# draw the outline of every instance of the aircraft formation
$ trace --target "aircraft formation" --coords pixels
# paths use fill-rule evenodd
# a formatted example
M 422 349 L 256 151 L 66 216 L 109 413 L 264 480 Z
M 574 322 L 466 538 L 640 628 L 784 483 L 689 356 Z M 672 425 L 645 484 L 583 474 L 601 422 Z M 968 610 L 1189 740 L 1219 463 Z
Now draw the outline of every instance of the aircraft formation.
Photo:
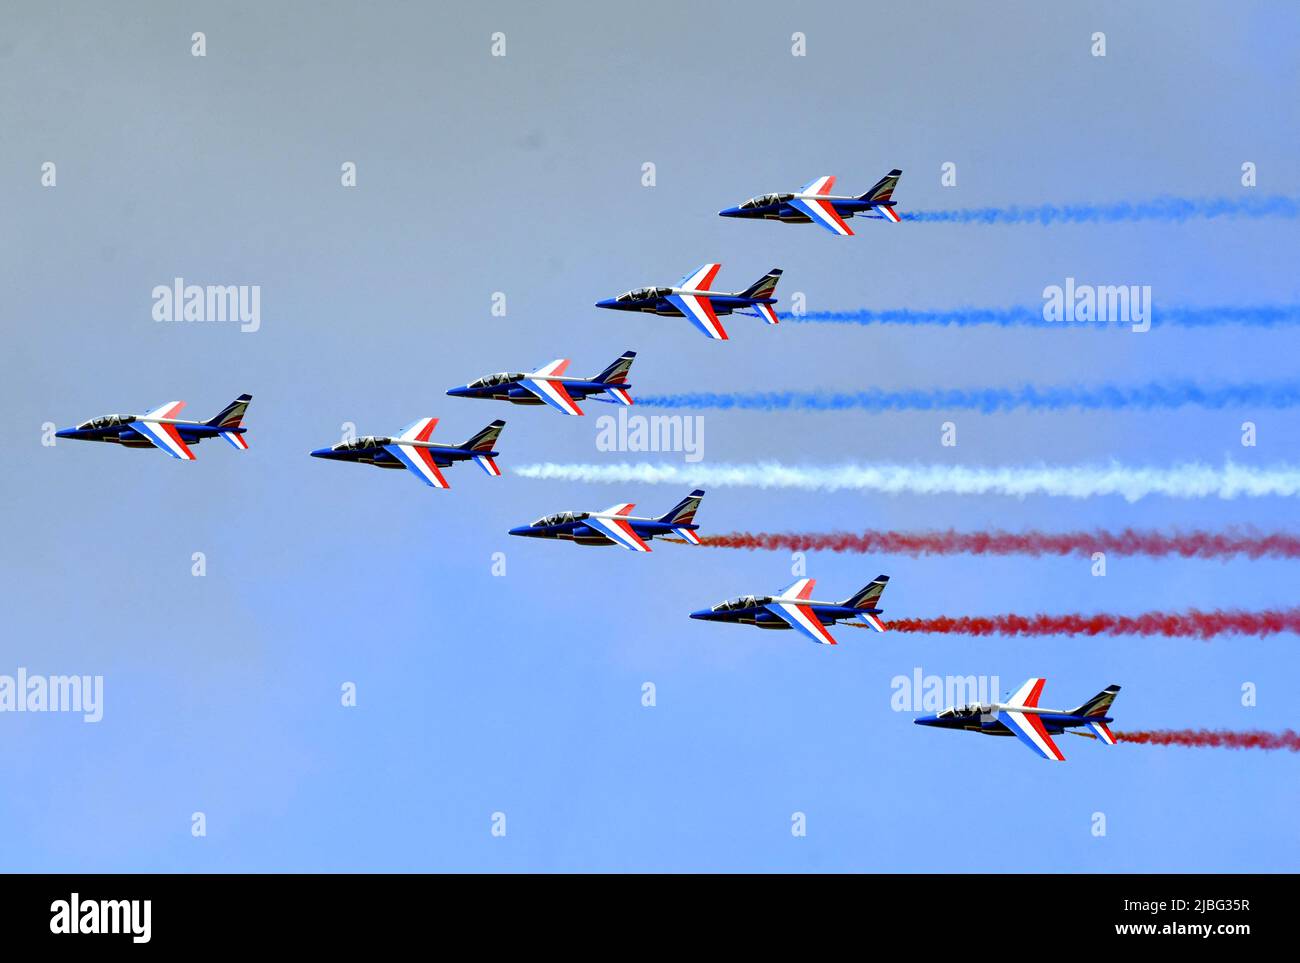
M 796 632 L 821 646 L 838 644 L 828 629 L 840 623 L 886 632 L 879 604 L 890 577 L 882 574 L 839 603 L 813 600 L 814 578 L 801 578 L 774 595 L 744 595 L 689 613 L 692 619 Z M 1043 709 L 1037 704 L 1045 680 L 1031 678 L 1004 703 L 957 706 L 915 720 L 917 725 L 1016 737 L 1043 758 L 1061 762 L 1065 759 L 1051 737 L 1074 728 L 1084 728 L 1105 745 L 1115 745 L 1108 713 L 1119 687 L 1112 685 L 1074 711 Z M 310 451 L 311 457 L 407 471 L 429 488 L 451 488 L 443 472 L 459 462 L 475 462 L 489 477 L 501 476 L 496 446 L 505 422 L 497 419 L 461 444 L 442 444 L 429 440 L 439 419 L 423 416 L 392 435 L 365 435 Z M 672 286 L 644 286 L 595 303 L 601 308 L 683 318 L 712 340 L 730 339 L 719 318 L 743 313 L 777 326 L 776 289 L 783 272 L 775 267 L 740 292 L 714 291 L 713 285 L 722 265 L 708 262 Z M 634 404 L 629 378 L 636 351 L 627 351 L 589 379 L 566 374 L 570 359 L 557 359 L 533 371 L 492 373 L 446 391 L 447 396 L 549 407 L 569 416 L 583 416 L 580 404 L 591 401 L 627 406 Z M 594 546 L 617 546 L 636 553 L 650 553 L 652 539 L 671 537 L 693 546 L 702 544 L 695 519 L 705 493 L 697 488 L 661 516 L 635 516 L 633 503 L 620 503 L 599 511 L 558 511 L 509 530 L 510 535 Z M 172 401 L 142 414 L 110 414 L 56 431 L 57 438 L 112 443 L 128 448 L 157 448 L 180 460 L 196 460 L 192 448 L 206 438 L 220 437 L 237 450 L 249 450 L 243 421 L 252 398 L 243 393 L 207 422 L 178 419 L 185 402 Z M 845 220 L 858 216 L 901 223 L 893 196 L 902 172 L 895 168 L 861 195 L 835 195 L 835 177 L 818 177 L 795 192 L 762 194 L 719 212 L 722 217 L 818 225 L 836 236 L 854 236 Z

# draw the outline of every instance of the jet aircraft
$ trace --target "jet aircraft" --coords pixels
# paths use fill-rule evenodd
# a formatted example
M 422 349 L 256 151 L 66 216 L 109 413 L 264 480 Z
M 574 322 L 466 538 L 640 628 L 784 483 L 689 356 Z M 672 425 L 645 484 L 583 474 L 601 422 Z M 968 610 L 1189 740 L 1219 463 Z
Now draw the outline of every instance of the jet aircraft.
M 157 447 L 179 460 L 196 460 L 189 446 L 197 444 L 206 438 L 222 437 L 236 449 L 247 450 L 249 446 L 243 435 L 248 431 L 241 424 L 252 395 L 242 394 L 211 419 L 204 422 L 186 421 L 175 417 L 187 403 L 183 401 L 169 402 L 142 415 L 116 414 L 102 416 L 56 432 L 58 438 L 115 443 L 127 448 Z
M 681 316 L 687 318 L 710 339 L 727 340 L 728 336 L 717 316 L 748 309 L 772 325 L 779 323 L 773 306 L 776 302 L 775 289 L 782 274 L 782 270 L 774 268 L 744 291 L 731 293 L 711 291 L 711 286 L 721 265 L 709 262 L 683 278 L 676 287 L 644 287 L 631 290 L 617 297 L 598 301 L 595 306 L 615 310 L 645 312 L 665 316 Z
M 310 454 L 314 457 L 332 460 L 356 462 L 391 469 L 407 469 L 416 477 L 431 487 L 446 489 L 451 487 L 440 470 L 460 461 L 472 460 L 490 476 L 499 477 L 501 472 L 494 459 L 500 454 L 492 448 L 506 422 L 497 419 L 461 445 L 441 445 L 427 440 L 438 422 L 437 418 L 422 418 L 410 424 L 395 437 L 379 436 L 365 436 L 340 442 L 331 447 L 313 450 Z
M 697 488 L 661 517 L 655 518 L 633 516 L 628 513 L 636 506 L 632 503 L 617 504 L 599 512 L 561 512 L 541 517 L 531 524 L 510 529 L 509 535 L 566 540 L 582 545 L 603 545 L 616 544 L 631 551 L 648 553 L 652 550 L 647 543 L 656 536 L 674 535 L 692 544 L 700 544 L 694 517 L 705 492 Z
M 832 176 L 821 177 L 805 185 L 797 193 L 773 193 L 761 195 L 719 212 L 720 216 L 747 219 L 768 219 L 791 223 L 816 223 L 832 233 L 841 236 L 853 236 L 854 232 L 844 221 L 856 214 L 866 215 L 876 212 L 897 224 L 901 220 L 891 196 L 903 172 L 895 168 L 865 193 L 858 196 L 844 196 L 832 194 L 836 178 Z
M 883 611 L 877 606 L 890 577 L 881 575 L 843 602 L 821 602 L 810 599 L 816 580 L 809 578 L 799 579 L 775 596 L 742 596 L 690 614 L 691 618 L 709 621 L 738 623 L 768 629 L 795 629 L 819 644 L 836 645 L 826 627 L 842 621 L 859 621 L 879 632 L 887 629 L 878 617 Z
M 531 373 L 498 373 L 482 377 L 463 386 L 449 389 L 446 394 L 457 397 L 480 398 L 503 401 L 518 405 L 549 405 L 566 414 L 580 416 L 584 414 L 577 403 L 588 399 L 630 406 L 634 403 L 629 393 L 630 385 L 627 380 L 635 355 L 635 351 L 627 351 L 592 379 L 563 375 L 570 363 L 569 359 L 559 359 Z
M 1107 725 L 1114 720 L 1107 714 L 1121 686 L 1111 685 L 1077 708 L 1070 710 L 1049 709 L 1038 706 L 1039 697 L 1046 680 L 1042 678 L 1031 678 L 1020 687 L 1006 703 L 972 704 L 948 708 L 936 714 L 923 716 L 915 720 L 916 725 L 970 731 L 993 736 L 1016 736 L 1037 754 L 1050 761 L 1064 761 L 1064 756 L 1051 737 L 1077 727 L 1086 728 L 1105 745 L 1113 745 L 1117 742 Z

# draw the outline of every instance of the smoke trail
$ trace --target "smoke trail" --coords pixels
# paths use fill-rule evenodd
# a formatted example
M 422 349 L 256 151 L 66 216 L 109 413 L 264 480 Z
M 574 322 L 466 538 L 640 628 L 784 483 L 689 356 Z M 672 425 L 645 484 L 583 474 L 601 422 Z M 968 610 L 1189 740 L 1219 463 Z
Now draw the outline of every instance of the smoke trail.
M 1092 327 L 1102 330 L 1111 325 L 1094 322 L 1073 322 L 1049 321 L 1044 318 L 1043 305 L 1013 306 L 1001 308 L 964 307 L 946 310 L 872 309 L 808 312 L 802 314 L 778 313 L 782 321 L 864 325 L 889 324 L 916 326 L 969 327 L 988 325 L 1003 327 L 1034 326 L 1048 328 L 1069 328 L 1075 330 Z M 1269 327 L 1300 322 L 1300 304 L 1200 307 L 1159 306 L 1154 311 L 1152 326 L 1204 327 L 1230 325 Z
M 778 463 L 701 464 L 645 463 L 581 464 L 540 463 L 517 466 L 515 472 L 520 476 L 538 479 L 598 483 L 681 484 L 836 491 L 845 490 L 890 494 L 1048 496 L 1082 499 L 1115 494 L 1133 502 L 1152 495 L 1180 498 L 1292 497 L 1300 493 L 1300 468 L 1284 465 L 1258 469 L 1226 462 L 1222 468 L 1193 463 L 1164 468 L 1141 468 L 1112 463 L 1108 466 L 1054 466 L 991 468 L 936 465 L 894 465 L 789 466 Z
M 1190 198 L 1164 197 L 1135 202 L 1117 202 L 1104 204 L 1086 203 L 1060 206 L 1051 204 L 967 209 L 903 212 L 902 220 L 918 222 L 997 225 L 1010 224 L 1033 224 L 1044 225 L 1148 221 L 1181 222 L 1189 219 L 1295 217 L 1300 214 L 1300 200 L 1283 195 L 1259 197 L 1194 199 Z
M 1054 411 L 1067 409 L 1108 410 L 1175 408 L 1193 405 L 1210 409 L 1242 406 L 1280 408 L 1300 406 L 1300 380 L 1270 383 L 1253 383 L 1208 387 L 1188 381 L 1153 382 L 1145 385 L 1123 387 L 1114 385 L 1049 387 L 1025 386 L 1014 388 L 938 389 L 887 391 L 877 389 L 848 393 L 790 391 L 786 392 L 730 393 L 697 392 L 637 397 L 637 403 L 645 407 L 732 410 L 797 410 L 830 411 L 857 409 L 878 412 L 909 410 L 972 410 L 984 413 L 1010 412 L 1020 409 Z
M 1283 610 L 1202 612 L 1194 609 L 1184 613 L 1165 613 L 1155 612 L 1134 616 L 1104 614 L 1088 616 L 1075 614 L 1026 616 L 1011 614 L 988 617 L 940 617 L 893 620 L 888 623 L 888 631 L 908 633 L 946 634 L 977 636 L 1130 636 L 1209 639 L 1225 635 L 1263 637 L 1285 632 L 1300 633 L 1300 607 Z
M 1300 753 L 1300 735 L 1293 731 L 1271 732 L 1256 730 L 1242 731 L 1183 730 L 1116 731 L 1112 733 L 1118 742 L 1164 746 L 1203 747 L 1275 750 L 1283 749 Z
M 1263 534 L 1232 529 L 1216 533 L 1201 531 L 1164 533 L 1126 529 L 1117 532 L 1107 531 L 1049 533 L 1035 530 L 1019 533 L 991 531 L 961 533 L 953 531 L 907 532 L 889 531 L 857 533 L 734 533 L 701 537 L 705 546 L 746 550 L 821 551 L 868 554 L 873 553 L 918 556 L 967 554 L 990 556 L 1023 555 L 1035 557 L 1079 555 L 1086 558 L 1099 551 L 1116 556 L 1177 557 L 1203 559 L 1226 559 L 1230 557 L 1300 559 L 1300 535 L 1284 533 Z

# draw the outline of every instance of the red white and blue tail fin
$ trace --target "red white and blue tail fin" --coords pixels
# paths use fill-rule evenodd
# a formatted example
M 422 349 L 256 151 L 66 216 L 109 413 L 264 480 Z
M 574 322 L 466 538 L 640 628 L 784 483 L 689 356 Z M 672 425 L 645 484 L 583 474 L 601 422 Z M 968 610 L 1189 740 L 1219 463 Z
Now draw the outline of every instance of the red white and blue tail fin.
M 470 438 L 462 447 L 466 450 L 476 452 L 488 452 L 492 451 L 499 436 L 506 423 L 499 419 L 494 421 Z
M 248 450 L 248 444 L 241 429 L 242 425 L 242 420 L 251 401 L 251 394 L 242 394 L 206 423 L 208 427 L 220 429 L 219 435 L 233 447 L 239 450 Z
M 701 543 L 693 525 L 695 515 L 705 493 L 702 489 L 696 489 L 661 517 L 658 521 L 674 526 L 672 530 L 675 535 L 692 544 L 697 545 Z
M 895 223 L 899 223 L 901 219 L 893 206 L 892 193 L 901 177 L 902 171 L 898 169 L 893 169 L 864 194 L 860 196 L 859 200 L 871 202 L 888 218 Z
M 501 471 L 494 459 L 490 455 L 502 429 L 506 426 L 504 420 L 496 420 L 479 432 L 466 442 L 465 449 L 474 452 L 473 459 L 489 476 L 500 477 Z
M 886 626 L 878 617 L 882 612 L 878 604 L 889 581 L 889 575 L 880 575 L 842 603 L 847 607 L 859 609 L 856 618 L 878 632 L 886 632 Z
M 598 375 L 592 381 L 606 385 L 606 394 L 610 397 L 597 399 L 608 401 L 626 406 L 631 406 L 633 401 L 626 386 L 630 372 L 631 367 L 636 355 L 636 351 L 626 351 Z

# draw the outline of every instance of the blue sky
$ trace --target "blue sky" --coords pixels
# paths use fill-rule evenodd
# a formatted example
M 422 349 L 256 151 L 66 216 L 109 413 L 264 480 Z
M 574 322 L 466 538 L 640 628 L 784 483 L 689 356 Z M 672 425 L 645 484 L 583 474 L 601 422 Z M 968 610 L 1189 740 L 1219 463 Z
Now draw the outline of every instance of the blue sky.
M 94 726 L 68 715 L 0 715 L 0 866 L 8 870 L 1294 870 L 1297 761 L 1285 755 L 1062 743 L 1069 762 L 1052 767 L 1011 742 L 924 730 L 890 708 L 891 678 L 910 673 L 1048 677 L 1045 701 L 1072 706 L 1114 681 L 1118 728 L 1294 726 L 1295 639 L 963 639 L 841 631 L 840 647 L 688 620 L 687 613 L 728 596 L 788 585 L 789 557 L 662 546 L 648 556 L 507 538 L 505 530 L 549 511 L 631 501 L 658 515 L 685 493 L 666 487 L 584 486 L 511 477 L 511 463 L 601 460 L 594 419 L 445 398 L 445 389 L 483 373 L 568 358 L 585 374 L 636 348 L 635 391 L 969 387 L 1190 378 L 1229 382 L 1292 377 L 1298 343 L 1293 329 L 969 330 L 731 323 L 732 341 L 711 344 L 683 321 L 598 312 L 593 301 L 721 261 L 720 285 L 742 287 L 775 264 L 812 309 L 1033 305 L 1049 283 L 1149 284 L 1159 305 L 1297 302 L 1294 220 L 997 227 L 854 222 L 858 237 L 717 218 L 719 208 L 829 174 L 860 191 L 897 165 L 902 209 L 1239 195 L 1241 163 L 1257 164 L 1260 193 L 1299 194 L 1294 11 L 1274 4 L 1186 4 L 1177 15 L 1115 3 L 1079 9 L 742 4 L 624 8 L 409 4 L 142 5 L 130 16 L 88 4 L 6 11 L 0 62 L 4 368 L 0 455 L 7 517 L 0 563 L 9 592 L 0 671 L 103 674 L 106 715 Z M 967 465 L 1295 461 L 1300 423 L 1293 411 L 1180 411 L 1042 414 L 706 412 L 705 460 L 952 462 Z M 1100 579 L 1079 559 L 853 557 L 810 555 L 820 595 L 839 598 L 886 571 L 888 616 L 1291 606 L 1295 568 L 1287 563 L 1114 559 Z M 706 531 L 1251 526 L 1295 530 L 1296 506 L 1281 499 L 1206 502 L 898 497 L 716 489 L 697 517 Z M 503 416 L 501 480 L 459 465 L 441 493 L 396 474 L 309 460 L 349 420 L 362 433 L 386 433 L 427 414 L 441 418 L 435 438 L 452 442 Z M 248 390 L 250 452 L 207 443 L 188 464 L 150 452 L 40 442 L 41 427 L 183 399 L 204 418 Z M 261 284 L 262 328 L 154 323 L 149 292 L 179 275 L 197 284 Z M 1258 423 L 1258 447 L 1239 446 L 1241 421 Z M 958 447 L 939 446 L 943 420 L 958 422 Z M 339 186 L 342 162 L 357 162 L 358 188 Z M 39 186 L 42 162 L 58 163 L 58 187 Z M 357 684 L 358 707 L 340 707 L 341 683 Z M 958 187 L 939 186 L 943 162 L 957 163 Z M 489 56 L 491 32 L 506 33 L 507 57 Z M 207 814 L 207 838 L 190 836 L 193 811 Z M 207 57 L 190 56 L 193 31 L 207 33 Z M 792 32 L 807 34 L 807 57 L 790 56 Z M 1242 683 L 1258 684 L 1258 706 L 1241 706 Z M 1106 58 L 1088 53 L 1096 30 L 1107 32 Z M 207 577 L 190 576 L 194 551 L 207 554 Z M 794 811 L 807 813 L 807 837 L 791 837 Z M 507 316 L 489 314 L 495 291 L 507 293 Z M 657 187 L 640 186 L 645 161 L 656 163 Z M 641 707 L 643 682 L 657 685 L 657 706 Z

